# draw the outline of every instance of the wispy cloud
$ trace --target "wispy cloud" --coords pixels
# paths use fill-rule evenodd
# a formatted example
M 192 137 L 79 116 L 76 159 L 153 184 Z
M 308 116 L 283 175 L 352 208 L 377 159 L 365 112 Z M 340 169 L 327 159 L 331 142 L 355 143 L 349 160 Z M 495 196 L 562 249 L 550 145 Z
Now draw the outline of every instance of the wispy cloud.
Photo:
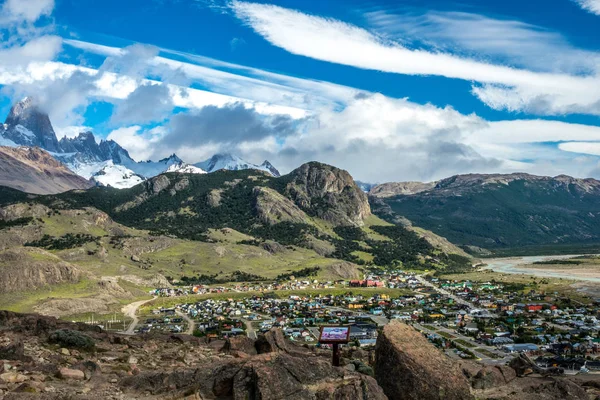
M 159 55 L 147 59 L 147 63 L 141 63 L 147 69 L 152 66 L 156 69 L 175 71 L 180 71 L 192 83 L 196 83 L 214 92 L 229 96 L 247 99 L 284 106 L 309 110 L 314 110 L 334 104 L 341 105 L 358 93 L 357 89 L 322 81 L 298 78 L 266 71 L 250 67 L 229 63 L 198 55 L 161 48 Z M 73 40 L 64 40 L 65 44 L 94 54 L 98 54 L 110 57 L 122 57 L 125 50 L 120 48 Z
M 591 74 L 600 70 L 600 53 L 575 48 L 560 33 L 516 20 L 491 18 L 484 15 L 462 12 L 453 12 L 431 11 L 423 12 L 412 10 L 399 13 L 385 9 L 373 11 L 367 11 L 364 15 L 370 27 L 376 32 L 393 40 L 398 40 L 407 45 L 427 47 L 434 51 L 444 51 L 478 59 L 484 59 L 510 65 L 546 72 L 562 72 L 578 74 Z
M 432 75 L 478 82 L 474 87 L 473 93 L 487 104 L 495 108 L 546 114 L 586 113 L 600 115 L 600 79 L 596 76 L 579 76 L 560 73 L 537 72 L 484 62 L 447 53 L 424 50 L 413 50 L 359 27 L 341 21 L 307 14 L 273 5 L 233 1 L 231 5 L 237 17 L 272 44 L 295 54 L 330 62 L 365 69 L 409 75 Z
M 591 13 L 598 15 L 600 15 L 600 0 L 573 0 L 575 1 L 585 10 Z

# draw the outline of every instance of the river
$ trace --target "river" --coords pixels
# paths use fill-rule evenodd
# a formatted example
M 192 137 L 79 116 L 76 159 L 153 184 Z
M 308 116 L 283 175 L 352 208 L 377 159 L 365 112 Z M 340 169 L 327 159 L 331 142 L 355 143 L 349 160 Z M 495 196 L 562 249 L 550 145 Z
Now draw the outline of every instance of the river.
M 483 261 L 488 265 L 483 269 L 489 269 L 496 272 L 512 274 L 524 274 L 533 276 L 559 278 L 591 282 L 600 283 L 600 264 L 596 273 L 593 269 L 579 269 L 568 266 L 572 269 L 561 269 L 560 266 L 553 268 L 549 268 L 545 269 L 539 265 L 534 268 L 529 268 L 526 266 L 536 262 L 554 260 L 562 260 L 577 257 L 580 255 L 558 255 L 553 256 L 539 256 L 517 257 L 488 259 Z

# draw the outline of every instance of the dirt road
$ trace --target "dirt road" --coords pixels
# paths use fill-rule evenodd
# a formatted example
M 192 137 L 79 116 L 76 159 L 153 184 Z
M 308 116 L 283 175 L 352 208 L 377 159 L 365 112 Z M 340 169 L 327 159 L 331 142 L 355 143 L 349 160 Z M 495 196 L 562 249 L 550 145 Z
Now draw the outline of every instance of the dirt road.
M 122 310 L 123 314 L 127 317 L 132 318 L 132 321 L 127 329 L 122 333 L 130 335 L 134 334 L 135 327 L 138 325 L 139 319 L 137 316 L 137 312 L 140 307 L 145 304 L 157 298 L 155 297 L 152 299 L 139 301 L 131 303 L 123 307 Z

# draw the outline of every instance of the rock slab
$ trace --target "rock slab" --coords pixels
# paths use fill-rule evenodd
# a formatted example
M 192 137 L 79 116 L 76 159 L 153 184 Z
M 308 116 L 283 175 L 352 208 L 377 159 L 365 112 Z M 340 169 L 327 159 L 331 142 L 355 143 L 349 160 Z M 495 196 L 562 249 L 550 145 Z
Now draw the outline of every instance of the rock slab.
M 471 394 L 469 382 L 460 370 L 461 369 L 431 344 L 418 332 L 413 328 L 399 321 L 393 321 L 383 329 L 383 333 L 378 337 L 376 348 L 375 377 L 379 384 L 390 399 L 399 400 L 470 400 L 475 398 Z

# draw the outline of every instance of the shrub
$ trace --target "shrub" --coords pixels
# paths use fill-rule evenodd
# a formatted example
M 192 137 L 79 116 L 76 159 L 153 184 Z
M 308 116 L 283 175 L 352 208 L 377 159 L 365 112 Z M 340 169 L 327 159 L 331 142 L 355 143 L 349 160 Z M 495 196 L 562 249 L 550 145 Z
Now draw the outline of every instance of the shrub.
M 58 344 L 62 347 L 70 348 L 74 348 L 84 350 L 92 350 L 95 348 L 95 344 L 94 340 L 90 337 L 78 331 L 64 329 L 62 330 L 58 330 L 52 333 L 49 338 L 50 343 L 54 343 Z

